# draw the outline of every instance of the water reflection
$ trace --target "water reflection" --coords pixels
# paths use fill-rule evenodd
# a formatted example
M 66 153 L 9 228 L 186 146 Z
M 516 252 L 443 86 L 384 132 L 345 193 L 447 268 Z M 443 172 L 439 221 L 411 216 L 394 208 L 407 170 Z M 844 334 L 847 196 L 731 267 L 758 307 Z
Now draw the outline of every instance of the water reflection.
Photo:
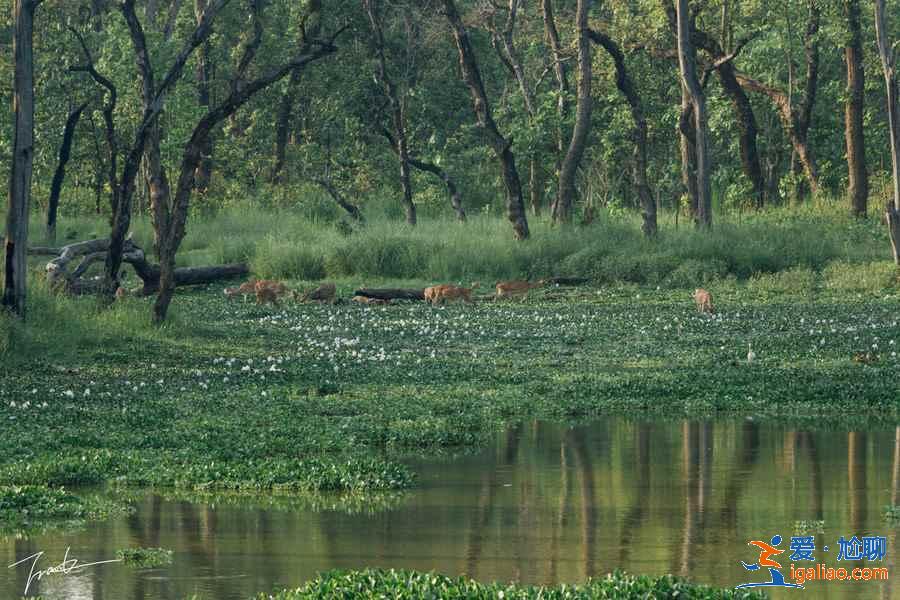
M 31 587 L 49 600 L 80 598 L 95 600 L 179 600 L 190 594 L 219 599 L 246 598 L 258 591 L 297 586 L 322 569 L 374 566 L 438 570 L 451 575 L 466 574 L 484 580 L 518 580 L 529 583 L 577 582 L 619 568 L 649 574 L 676 573 L 704 583 L 731 586 L 751 579 L 738 561 L 754 559 L 746 541 L 781 534 L 788 541 L 798 521 L 824 521 L 824 533 L 815 532 L 817 549 L 853 535 L 887 535 L 886 566 L 894 570 L 897 535 L 882 519 L 883 506 L 900 503 L 900 431 L 808 431 L 749 420 L 725 421 L 640 422 L 611 418 L 589 426 L 571 428 L 542 422 L 523 423 L 498 435 L 492 448 L 454 461 L 409 460 L 420 474 L 421 488 L 360 510 L 349 503 L 314 502 L 253 504 L 150 494 L 139 498 L 135 514 L 79 532 L 0 540 L 0 557 L 7 565 L 41 550 L 47 553 L 46 567 L 60 560 L 67 546 L 82 562 L 112 559 L 116 549 L 129 546 L 160 546 L 174 550 L 174 564 L 160 569 L 132 570 L 120 565 L 101 565 L 77 575 L 48 577 Z M 808 582 L 807 587 L 819 598 L 895 598 L 894 587 L 888 582 Z M 5 569 L 0 572 L 0 597 L 18 597 L 27 582 L 27 569 Z M 837 567 L 833 551 L 825 562 Z

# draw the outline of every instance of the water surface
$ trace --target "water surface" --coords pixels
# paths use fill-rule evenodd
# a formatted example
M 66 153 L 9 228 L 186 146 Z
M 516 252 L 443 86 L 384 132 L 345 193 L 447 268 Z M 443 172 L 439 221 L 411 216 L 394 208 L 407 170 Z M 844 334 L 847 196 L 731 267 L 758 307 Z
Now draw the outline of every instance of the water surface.
M 824 521 L 823 533 L 814 531 L 818 559 L 835 568 L 838 537 L 871 535 L 887 536 L 887 554 L 883 563 L 853 562 L 852 566 L 886 566 L 894 576 L 896 530 L 882 518 L 885 505 L 900 504 L 900 430 L 810 431 L 750 420 L 645 422 L 611 418 L 587 426 L 571 427 L 540 422 L 525 423 L 497 436 L 494 444 L 480 453 L 450 460 L 407 460 L 419 474 L 419 487 L 395 500 L 344 511 L 310 507 L 303 510 L 175 500 L 148 493 L 138 500 L 135 515 L 92 525 L 79 533 L 0 538 L 0 598 L 18 598 L 28 578 L 28 568 L 5 569 L 6 565 L 43 550 L 43 567 L 60 563 L 65 552 L 83 562 L 114 559 L 115 549 L 132 546 L 164 547 L 174 551 L 174 564 L 158 569 L 132 569 L 119 564 L 101 565 L 68 575 L 52 575 L 32 584 L 29 593 L 53 600 L 181 600 L 191 594 L 222 600 L 250 598 L 256 592 L 300 585 L 321 570 L 372 566 L 436 570 L 453 576 L 465 574 L 478 579 L 542 584 L 583 581 L 621 567 L 635 573 L 685 575 L 698 582 L 729 587 L 767 577 L 745 571 L 740 561 L 755 562 L 759 555 L 746 542 L 781 535 L 786 549 L 799 521 Z M 891 581 L 811 581 L 805 590 L 780 590 L 774 597 L 857 598 L 900 598 Z M 789 551 L 776 558 L 787 568 Z

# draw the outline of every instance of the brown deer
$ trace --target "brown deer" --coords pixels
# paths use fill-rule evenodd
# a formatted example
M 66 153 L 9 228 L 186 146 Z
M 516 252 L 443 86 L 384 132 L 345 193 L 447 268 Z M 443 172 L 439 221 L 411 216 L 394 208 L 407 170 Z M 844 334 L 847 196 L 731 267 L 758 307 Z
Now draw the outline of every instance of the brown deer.
M 224 294 L 229 297 L 233 297 L 239 295 L 245 300 L 248 295 L 254 295 L 256 292 L 256 288 L 257 280 L 252 278 L 238 287 L 231 288 L 227 288 L 224 290 Z
M 532 283 L 524 280 L 513 280 L 511 281 L 504 281 L 496 283 L 496 294 L 494 300 L 510 297 L 524 297 L 532 288 L 542 287 L 545 283 L 544 279 Z
M 476 282 L 469 288 L 447 285 L 443 285 L 433 286 L 425 289 L 424 293 L 426 302 L 430 302 L 432 305 L 441 304 L 446 300 L 461 299 L 468 303 L 472 303 L 471 294 L 480 284 Z
M 712 313 L 714 309 L 710 292 L 701 288 L 699 288 L 694 291 L 693 295 L 698 311 L 701 312 Z

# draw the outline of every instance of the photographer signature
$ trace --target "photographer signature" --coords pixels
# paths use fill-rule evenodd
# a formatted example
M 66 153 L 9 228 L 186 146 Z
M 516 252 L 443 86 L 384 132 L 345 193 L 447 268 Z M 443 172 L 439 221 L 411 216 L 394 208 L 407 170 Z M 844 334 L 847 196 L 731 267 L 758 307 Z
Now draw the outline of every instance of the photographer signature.
M 35 579 L 39 580 L 46 575 L 57 573 L 69 574 L 91 566 L 102 564 L 111 563 L 122 562 L 122 559 L 116 559 L 86 563 L 82 563 L 74 558 L 69 558 L 69 547 L 67 547 L 63 561 L 56 565 L 48 567 L 44 569 L 36 569 L 37 564 L 45 554 L 43 551 L 35 553 L 8 566 L 8 568 L 13 568 L 31 560 L 29 576 L 25 587 L 24 594 L 27 595 L 31 584 Z

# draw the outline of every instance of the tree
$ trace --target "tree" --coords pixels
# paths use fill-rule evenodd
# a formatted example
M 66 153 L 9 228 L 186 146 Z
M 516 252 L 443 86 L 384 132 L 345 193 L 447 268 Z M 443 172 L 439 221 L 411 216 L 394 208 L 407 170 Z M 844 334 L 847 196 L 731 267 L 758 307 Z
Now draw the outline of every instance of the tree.
M 575 195 L 575 176 L 583 155 L 590 130 L 592 106 L 591 90 L 592 84 L 592 55 L 588 19 L 592 0 L 577 0 L 576 28 L 578 35 L 578 73 L 576 119 L 570 143 L 560 171 L 558 193 L 554 214 L 554 221 L 566 223 L 571 221 L 572 211 Z
M 677 0 L 676 14 L 677 18 L 677 38 L 679 65 L 682 83 L 690 101 L 694 121 L 695 135 L 697 194 L 698 201 L 697 210 L 697 223 L 705 228 L 712 224 L 710 180 L 710 167 L 708 151 L 708 132 L 706 99 L 697 74 L 694 51 L 691 39 L 691 16 L 687 0 Z
M 552 0 L 541 0 L 542 12 L 546 41 L 550 48 L 554 75 L 557 83 L 556 96 L 557 120 L 555 169 L 557 178 L 559 177 L 563 158 L 565 151 L 565 145 L 563 125 L 568 113 L 567 97 L 569 93 L 569 89 L 566 65 L 558 31 L 556 25 L 552 5 Z
M 900 100 L 898 100 L 898 85 L 896 69 L 896 43 L 892 46 L 889 40 L 885 11 L 885 0 L 875 0 L 875 18 L 876 34 L 879 56 L 882 64 L 886 88 L 887 109 L 891 150 L 892 167 L 893 201 L 888 203 L 886 207 L 886 215 L 895 263 L 900 266 Z
M 599 31 L 589 30 L 590 39 L 603 47 L 613 60 L 615 65 L 617 87 L 628 103 L 634 124 L 633 136 L 634 140 L 634 162 L 632 168 L 634 184 L 640 201 L 643 221 L 642 230 L 647 237 L 654 236 L 657 232 L 657 225 L 656 204 L 651 194 L 647 179 L 648 156 L 647 149 L 647 124 L 646 119 L 639 95 L 625 65 L 625 57 L 618 45 L 607 35 Z
M 34 150 L 34 77 L 33 32 L 35 10 L 42 0 L 14 0 L 13 5 L 14 36 L 13 41 L 14 67 L 13 98 L 14 125 L 6 227 L 3 305 L 23 319 L 26 313 L 27 279 L 26 255 Z
M 868 192 L 868 179 L 865 150 L 863 117 L 865 94 L 865 80 L 859 0 L 844 0 L 844 15 L 847 23 L 849 38 L 844 50 L 847 76 L 847 98 L 845 104 L 845 135 L 849 181 L 848 192 L 852 213 L 857 216 L 865 216 L 867 212 Z
M 454 0 L 443 0 L 444 11 L 454 37 L 459 55 L 459 65 L 463 79 L 470 91 L 476 117 L 500 163 L 506 190 L 507 217 L 512 224 L 516 239 L 523 240 L 529 238 L 529 230 L 524 206 L 520 181 L 510 143 L 500 132 L 493 118 L 489 102 L 475 55 L 468 38 L 468 34 L 456 7 Z
M 83 103 L 70 112 L 66 122 L 60 147 L 58 161 L 51 186 L 48 202 L 46 227 L 48 241 L 51 245 L 55 244 L 56 236 L 56 225 L 59 200 L 64 179 L 66 166 L 70 159 L 75 130 L 83 111 L 87 107 L 87 103 Z
M 337 51 L 334 41 L 344 29 L 340 29 L 327 40 L 304 39 L 297 53 L 288 61 L 252 80 L 246 80 L 247 71 L 256 56 L 261 35 L 260 6 L 257 0 L 249 0 L 256 33 L 252 39 L 245 44 L 231 81 L 230 92 L 226 98 L 203 115 L 196 124 L 188 141 L 184 147 L 174 196 L 170 195 L 168 185 L 160 190 L 167 194 L 154 197 L 154 225 L 159 246 L 160 270 L 160 288 L 153 310 L 153 320 L 158 323 L 164 321 L 175 289 L 175 257 L 186 232 L 186 224 L 190 200 L 194 187 L 195 172 L 203 156 L 202 152 L 208 137 L 216 126 L 231 116 L 255 95 L 296 70 Z M 139 56 L 142 50 L 138 46 L 143 38 L 139 22 L 131 33 Z M 142 70 L 144 80 L 152 81 L 152 70 L 148 62 Z
M 402 202 L 406 215 L 406 222 L 411 225 L 416 225 L 416 210 L 413 198 L 410 174 L 410 163 L 405 121 L 405 94 L 398 94 L 397 87 L 394 81 L 388 75 L 387 63 L 385 55 L 385 42 L 378 0 L 363 0 L 371 29 L 375 50 L 376 61 L 375 80 L 381 86 L 389 104 L 394 131 L 395 151 L 399 161 L 401 186 L 402 190 Z

